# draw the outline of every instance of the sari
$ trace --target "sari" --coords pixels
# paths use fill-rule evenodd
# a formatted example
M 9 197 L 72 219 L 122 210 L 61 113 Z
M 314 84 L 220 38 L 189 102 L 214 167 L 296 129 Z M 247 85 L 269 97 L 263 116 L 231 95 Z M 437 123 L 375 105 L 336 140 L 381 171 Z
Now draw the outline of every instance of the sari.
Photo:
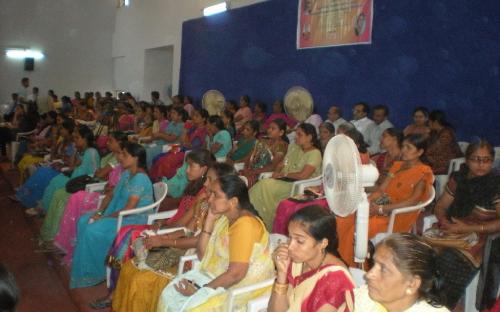
M 46 215 L 40 231 L 40 236 L 43 241 L 52 241 L 57 233 L 62 216 L 68 199 L 71 194 L 67 192 L 65 187 L 67 182 L 72 179 L 84 175 L 92 176 L 97 168 L 100 161 L 99 155 L 96 149 L 92 148 L 87 148 L 83 155 L 81 164 L 75 169 L 69 178 L 65 175 L 61 174 L 51 180 L 48 186 L 45 190 L 42 199 L 42 208 L 46 211 Z
M 153 227 L 150 225 L 129 225 L 121 228 L 113 242 L 112 246 L 108 252 L 107 261 L 111 268 L 111 279 L 110 290 L 113 290 L 120 273 L 121 265 L 135 256 L 133 249 L 131 247 L 133 243 L 141 234 L 144 230 L 148 230 Z M 198 219 L 204 220 L 206 210 L 207 198 L 207 193 L 204 187 L 194 196 L 184 196 L 179 204 L 176 214 L 164 222 L 163 225 L 168 226 L 173 224 L 179 220 L 187 211 L 193 209 L 194 212 L 193 217 L 194 222 L 190 222 L 185 226 L 188 231 L 193 233 L 196 232 L 202 223 L 197 222 Z
M 166 141 L 161 139 L 155 140 L 150 144 L 145 146 L 147 159 L 147 167 L 150 168 L 152 167 L 153 159 L 155 159 L 158 155 L 162 153 L 163 145 L 170 143 L 178 143 L 182 134 L 184 127 L 184 122 L 169 122 L 166 128 L 161 132 L 168 134 L 173 134 L 177 136 L 177 139 L 173 141 Z
M 303 263 L 296 263 L 292 262 L 288 270 L 288 276 L 289 286 L 287 295 L 289 306 L 287 312 L 297 312 L 304 311 L 313 312 L 317 311 L 326 304 L 333 306 L 339 312 L 354 311 L 354 296 L 353 291 L 355 284 L 347 269 L 337 265 L 326 264 L 317 269 L 302 273 Z
M 231 154 L 230 158 L 233 162 L 237 162 L 242 160 L 245 159 L 248 154 L 252 151 L 254 147 L 256 142 L 256 138 L 251 138 L 247 140 L 242 138 L 238 141 L 236 150 L 232 153 Z
M 269 247 L 269 235 L 260 219 L 252 216 L 242 216 L 231 225 L 225 216 L 221 216 L 216 222 L 203 258 L 199 267 L 179 275 L 169 283 L 162 293 L 158 303 L 157 311 L 174 311 L 178 312 L 185 311 L 198 312 L 227 311 L 228 290 L 257 283 L 274 277 L 275 273 Z M 214 289 L 203 287 L 189 298 L 177 292 L 174 287 L 181 279 L 188 279 L 200 285 L 204 285 L 227 271 L 230 262 L 249 262 L 249 268 L 244 278 L 227 290 L 221 287 Z M 247 301 L 270 292 L 270 287 L 264 289 L 245 294 L 237 297 L 232 311 L 246 311 Z
M 250 107 L 246 106 L 245 107 L 239 108 L 234 115 L 234 119 L 235 119 L 240 116 L 243 118 L 239 121 L 235 122 L 235 127 L 237 132 L 239 132 L 240 131 L 242 126 L 248 121 L 252 120 L 253 115 L 251 110 Z
M 447 174 L 450 161 L 455 158 L 462 157 L 463 155 L 457 142 L 453 129 L 449 127 L 446 127 L 436 133 L 431 131 L 431 138 L 430 136 L 428 147 L 425 154 L 429 160 L 431 164 L 434 174 L 438 175 L 443 174 Z
M 423 164 L 416 165 L 406 170 L 400 170 L 404 162 L 400 161 L 395 161 L 389 172 L 388 177 L 391 179 L 385 190 L 381 190 L 382 193 L 378 192 L 370 194 L 369 201 L 375 200 L 383 195 L 389 198 L 390 203 L 396 204 L 405 200 L 412 195 L 414 187 L 422 180 L 425 184 L 425 191 L 419 200 L 421 202 L 425 201 L 428 197 L 434 178 L 430 167 Z M 342 218 L 337 216 L 337 231 L 339 238 L 339 252 L 343 260 L 350 266 L 354 266 L 354 250 L 355 214 L 350 215 Z M 412 226 L 418 219 L 419 211 L 400 215 L 395 219 L 393 233 L 405 232 L 409 232 Z M 369 217 L 368 225 L 368 239 L 373 238 L 377 233 L 386 232 L 390 217 L 375 215 Z
M 134 114 L 123 114 L 119 117 L 118 122 L 118 130 L 123 131 L 132 131 L 134 130 L 135 118 L 136 118 Z
M 99 192 L 87 192 L 83 190 L 75 193 L 71 194 L 67 202 L 59 227 L 59 229 L 54 239 L 54 244 L 65 253 L 61 263 L 68 265 L 70 265 L 73 257 L 73 253 L 77 231 L 77 223 L 80 216 L 89 211 L 94 211 L 98 209 L 98 204 L 101 193 Z M 109 173 L 108 182 L 109 186 L 114 187 L 117 185 L 123 170 L 120 164 Z
M 368 286 L 364 285 L 354 290 L 355 308 L 355 312 L 362 312 L 366 311 L 375 312 L 388 312 L 383 305 L 373 300 L 369 297 Z M 423 300 L 417 300 L 413 305 L 403 312 L 450 312 L 446 307 L 435 307 Z
M 292 182 L 270 178 L 261 180 L 252 187 L 249 192 L 250 200 L 257 210 L 265 223 L 267 229 L 271 230 L 276 209 L 280 201 L 290 196 L 293 184 Z M 317 149 L 313 149 L 305 152 L 296 144 L 290 144 L 286 155 L 283 161 L 285 165 L 280 172 L 284 174 L 299 172 L 307 165 L 314 167 L 315 171 L 311 174 L 310 178 L 316 177 L 321 174 L 322 161 L 321 152 Z
M 114 289 L 113 296 L 113 311 L 120 312 L 131 311 L 129 312 L 146 311 L 155 312 L 162 291 L 175 276 L 177 273 L 177 265 L 172 266 L 163 271 L 154 270 L 148 267 L 144 268 L 137 264 L 136 260 L 128 259 L 121 267 L 118 280 L 116 284 L 116 288 L 113 287 L 113 270 L 111 275 L 112 281 L 110 290 Z M 206 196 L 202 196 L 204 197 L 194 201 L 192 209 L 195 209 L 192 225 L 189 233 L 196 235 L 201 231 L 208 208 L 208 204 Z M 185 253 L 190 253 L 195 250 L 191 249 Z M 206 191 L 202 192 L 206 195 Z
M 140 199 L 136 207 L 143 207 L 153 203 L 153 186 L 148 176 L 139 172 L 132 176 L 127 169 L 122 174 L 118 183 L 114 190 L 112 199 L 101 218 L 93 222 L 89 222 L 94 213 L 89 211 L 78 220 L 76 244 L 74 252 L 70 278 L 70 288 L 75 288 L 92 286 L 96 285 L 105 280 L 106 276 L 105 269 L 105 261 L 107 252 L 116 236 L 117 218 L 110 216 L 125 207 L 128 201 L 130 196 L 138 196 Z M 138 215 L 134 215 L 123 218 L 123 225 L 134 224 L 146 224 L 148 212 L 145 212 Z
M 261 169 L 270 164 L 276 157 L 281 158 L 287 153 L 288 143 L 282 140 L 274 142 L 265 139 L 261 139 L 256 142 L 249 161 L 249 170 L 244 170 L 244 175 L 247 179 L 249 188 L 254 185 L 257 181 L 259 173 L 255 173 L 255 169 Z
M 478 225 L 497 219 L 496 206 L 500 201 L 500 170 L 494 169 L 486 175 L 472 178 L 468 176 L 469 172 L 468 166 L 464 166 L 459 171 L 452 174 L 445 189 L 447 193 L 453 197 L 453 201 L 446 211 L 448 220 L 453 217 L 462 221 L 467 224 Z M 467 239 L 467 243 L 459 247 L 447 247 L 435 245 L 439 256 L 437 264 L 444 281 L 444 289 L 448 308 L 453 308 L 462 296 L 466 288 L 483 263 L 484 248 L 488 235 L 481 233 L 476 233 L 475 239 Z M 482 269 L 489 268 L 487 272 L 483 272 L 483 277 L 480 281 L 480 286 L 487 285 L 498 285 L 498 273 L 488 265 Z M 478 302 L 486 305 L 496 298 L 495 287 L 484 287 L 482 295 L 478 297 Z M 493 242 L 490 252 L 490 264 L 497 263 L 500 258 L 499 240 Z M 448 237 L 456 239 L 456 235 L 441 232 L 440 237 L 444 238 Z M 430 244 L 434 242 L 429 239 Z
M 184 162 L 182 166 L 177 170 L 175 176 L 170 179 L 163 177 L 162 181 L 166 183 L 168 187 L 168 196 L 175 198 L 180 198 L 183 194 L 186 187 L 188 183 L 187 175 L 186 171 L 188 166 L 187 162 Z
M 166 153 L 161 155 L 154 161 L 150 171 L 150 176 L 153 181 L 157 180 L 165 176 L 168 179 L 172 178 L 176 173 L 177 169 L 182 166 L 185 156 L 185 149 L 184 149 L 180 151 L 170 151 Z M 191 144 L 191 149 L 202 148 L 205 144 L 206 131 L 205 127 L 192 127 L 187 130 L 188 137 Z

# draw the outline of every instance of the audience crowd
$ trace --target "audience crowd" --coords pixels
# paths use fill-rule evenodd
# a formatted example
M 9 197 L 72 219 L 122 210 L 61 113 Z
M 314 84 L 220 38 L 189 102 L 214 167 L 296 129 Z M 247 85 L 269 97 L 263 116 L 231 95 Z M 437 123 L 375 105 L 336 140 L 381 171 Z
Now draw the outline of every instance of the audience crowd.
M 389 119 L 390 108 L 385 105 L 370 106 L 362 101 L 354 104 L 350 123 L 338 105 L 331 106 L 325 119 L 316 113 L 301 122 L 286 114 L 282 102 L 276 100 L 268 117 L 266 104 L 241 95 L 239 102 L 228 101 L 220 115 L 210 115 L 188 96 L 175 95 L 167 106 L 155 90 L 149 102 L 136 100 L 130 93 L 119 93 L 116 99 L 110 92 L 75 92 L 73 98 L 48 91 L 48 112 L 40 113 L 38 107 L 38 88 L 29 89 L 29 78 L 21 80 L 22 90 L 12 95 L 12 104 L 5 113 L 0 128 L 0 150 L 4 158 L 10 150 L 21 179 L 12 200 L 21 203 L 28 217 L 44 217 L 38 240 L 38 251 L 58 254 L 70 271 L 70 288 L 91 287 L 108 280 L 108 295 L 91 303 L 93 310 L 111 307 L 115 311 L 223 311 L 230 300 L 232 311 L 246 311 L 248 301 L 269 294 L 268 311 L 446 311 L 455 309 L 478 270 L 482 272 L 480 283 L 489 285 L 478 297 L 477 307 L 490 308 L 497 299 L 500 263 L 500 243 L 492 237 L 500 232 L 500 175 L 495 163 L 495 148 L 483 138 L 470 143 L 466 149 L 460 146 L 444 111 L 417 107 L 413 110 L 413 123 L 402 129 L 396 129 Z M 448 174 L 451 162 L 461 158 L 461 167 L 450 176 L 444 190 L 426 210 L 404 214 L 395 220 L 392 233 L 381 240 L 363 265 L 367 272 L 361 282 L 353 278 L 351 269 L 360 265 L 353 260 L 357 215 L 337 216 L 331 212 L 320 187 L 306 189 L 306 194 L 293 194 L 294 182 L 322 176 L 322 156 L 329 140 L 337 135 L 347 135 L 357 147 L 362 163 L 375 165 L 380 173 L 375 186 L 366 189 L 369 203 L 369 239 L 387 231 L 391 214 L 398 209 L 417 205 L 429 200 L 437 177 Z M 12 311 L 18 296 L 16 286 L 1 286 L 1 311 Z M 273 286 L 254 290 L 230 299 L 230 290 L 268 280 L 275 279 Z M 184 255 L 195 255 L 200 263 L 178 273 L 178 264 Z M 431 228 L 420 230 L 423 216 L 435 215 L 438 221 Z M 133 211 L 154 204 L 163 212 L 173 211 L 166 220 L 155 214 L 155 208 Z M 1 285 L 13 284 L 12 277 L 0 266 Z M 156 189 L 163 183 L 169 188 L 165 199 L 159 198 Z M 273 234 L 287 235 L 280 242 L 273 242 Z M 147 224 L 152 215 L 158 220 Z M 100 190 L 92 189 L 99 182 Z

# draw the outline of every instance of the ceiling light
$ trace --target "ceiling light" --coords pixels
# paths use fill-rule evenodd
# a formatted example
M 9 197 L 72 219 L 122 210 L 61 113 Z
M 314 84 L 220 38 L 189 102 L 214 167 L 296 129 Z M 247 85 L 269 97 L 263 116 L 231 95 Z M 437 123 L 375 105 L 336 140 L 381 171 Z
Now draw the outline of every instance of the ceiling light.
M 44 54 L 40 51 L 28 49 L 7 49 L 6 52 L 6 56 L 10 58 L 18 59 L 31 58 L 37 59 L 42 59 L 44 58 Z

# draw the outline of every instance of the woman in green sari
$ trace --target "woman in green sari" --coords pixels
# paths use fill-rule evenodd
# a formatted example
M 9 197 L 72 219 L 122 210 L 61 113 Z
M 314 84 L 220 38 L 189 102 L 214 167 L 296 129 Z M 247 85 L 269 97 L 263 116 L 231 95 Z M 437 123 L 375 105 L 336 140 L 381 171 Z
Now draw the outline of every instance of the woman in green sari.
M 237 144 L 228 155 L 228 160 L 230 163 L 245 162 L 248 160 L 255 145 L 256 141 L 256 136 L 259 130 L 259 124 L 256 120 L 247 121 L 243 126 L 240 139 L 239 139 Z
M 303 123 L 298 126 L 296 133 L 296 143 L 289 145 L 287 153 L 284 159 L 276 168 L 273 173 L 272 178 L 261 180 L 250 189 L 250 200 L 262 217 L 267 229 L 271 231 L 276 208 L 279 202 L 289 196 L 293 185 L 293 181 L 308 179 L 319 176 L 321 172 L 321 168 L 322 158 L 320 150 L 320 146 L 315 127 L 309 124 Z

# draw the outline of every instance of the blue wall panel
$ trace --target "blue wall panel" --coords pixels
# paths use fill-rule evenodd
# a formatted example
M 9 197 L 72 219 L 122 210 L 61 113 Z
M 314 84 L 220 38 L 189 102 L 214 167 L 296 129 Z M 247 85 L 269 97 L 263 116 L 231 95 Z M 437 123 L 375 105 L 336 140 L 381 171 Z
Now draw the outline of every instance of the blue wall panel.
M 498 121 L 500 114 L 500 7 L 498 0 L 469 1 L 465 0 L 442 1 L 432 0 L 375 0 L 372 44 L 303 50 L 296 50 L 297 0 L 272 0 L 266 2 L 234 10 L 215 16 L 187 21 L 183 25 L 180 93 L 192 95 L 199 100 L 206 89 L 221 90 L 227 98 L 236 99 L 243 94 L 249 94 L 253 100 L 261 99 L 269 104 L 275 99 L 282 98 L 290 86 L 300 85 L 308 89 L 313 95 L 316 111 L 324 116 L 329 106 L 335 103 L 344 109 L 346 119 L 350 118 L 352 104 L 358 101 L 365 101 L 372 105 L 387 104 L 391 109 L 391 120 L 400 128 L 411 122 L 411 110 L 418 105 L 424 105 L 432 109 L 445 109 L 461 140 L 470 140 L 475 136 L 486 137 L 500 146 Z

